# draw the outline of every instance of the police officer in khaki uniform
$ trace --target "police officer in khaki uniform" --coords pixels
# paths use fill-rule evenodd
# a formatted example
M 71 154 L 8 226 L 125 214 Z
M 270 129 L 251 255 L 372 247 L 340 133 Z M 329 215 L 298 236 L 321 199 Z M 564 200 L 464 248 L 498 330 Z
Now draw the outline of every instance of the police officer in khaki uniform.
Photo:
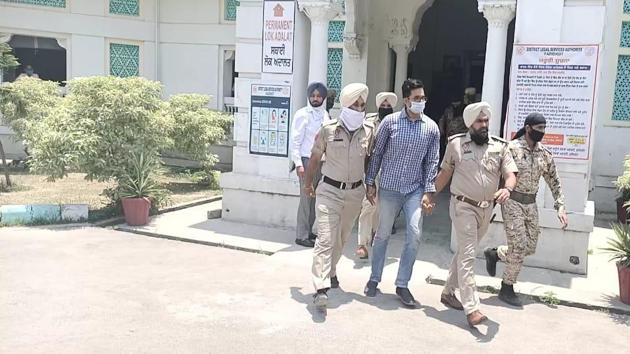
M 554 206 L 558 213 L 558 218 L 564 230 L 568 225 L 568 219 L 565 209 L 564 196 L 562 192 L 560 179 L 554 162 L 552 153 L 541 143 L 546 126 L 546 120 L 542 114 L 532 113 L 526 117 L 524 126 L 509 144 L 510 150 L 519 170 L 517 184 L 508 201 L 502 205 L 502 213 L 504 221 L 504 227 L 508 244 L 493 248 L 486 249 L 484 253 L 486 258 L 486 269 L 491 276 L 496 275 L 496 264 L 499 259 L 506 263 L 499 299 L 513 306 L 522 307 L 522 302 L 514 291 L 513 286 L 520 272 L 525 257 L 534 254 L 540 234 L 536 198 L 541 177 L 543 177 L 551 190 L 555 201 Z
M 377 202 L 373 206 L 366 197 L 363 201 L 361 211 L 358 222 L 358 246 L 356 254 L 360 259 L 368 259 L 368 248 L 377 229 L 378 221 Z M 397 103 L 397 97 L 395 93 L 391 92 L 380 92 L 376 97 L 376 106 L 378 109 L 378 113 L 372 113 L 365 118 L 374 125 L 374 131 L 377 131 L 379 125 L 382 119 L 388 115 L 393 113 L 393 108 Z
M 345 244 L 359 215 L 365 191 L 363 180 L 368 153 L 372 144 L 374 131 L 372 123 L 365 120 L 365 110 L 368 88 L 365 84 L 355 83 L 346 86 L 340 93 L 341 112 L 338 120 L 334 120 L 324 124 L 317 137 L 312 152 L 311 161 L 316 162 L 308 165 L 305 181 L 311 181 L 319 166 L 323 155 L 326 154 L 326 161 L 322 168 L 322 179 L 314 193 L 312 184 L 305 185 L 305 192 L 312 197 L 316 197 L 316 208 L 318 235 L 314 249 L 312 271 L 314 285 L 317 292 L 314 296 L 314 302 L 317 307 L 326 308 L 328 299 L 327 289 L 339 287 L 339 283 L 336 272 L 336 266 L 340 258 Z
M 450 203 L 450 214 L 456 233 L 458 249 L 452 260 L 447 281 L 441 297 L 441 302 L 447 306 L 465 311 L 469 325 L 474 326 L 488 319 L 479 311 L 480 303 L 477 293 L 473 270 L 477 244 L 487 232 L 491 219 L 494 202 L 502 203 L 507 200 L 516 183 L 517 168 L 510 153 L 507 142 L 500 138 L 488 135 L 488 127 L 491 116 L 490 106 L 484 102 L 468 105 L 463 113 L 465 124 L 470 129 L 468 133 L 452 136 L 449 140 L 441 168 L 435 182 L 437 193 L 444 188 L 452 177 L 450 189 L 452 195 Z M 431 201 L 423 206 L 428 213 L 432 212 L 433 202 Z M 501 176 L 505 179 L 505 188 L 498 189 Z M 463 304 L 453 294 L 458 287 Z

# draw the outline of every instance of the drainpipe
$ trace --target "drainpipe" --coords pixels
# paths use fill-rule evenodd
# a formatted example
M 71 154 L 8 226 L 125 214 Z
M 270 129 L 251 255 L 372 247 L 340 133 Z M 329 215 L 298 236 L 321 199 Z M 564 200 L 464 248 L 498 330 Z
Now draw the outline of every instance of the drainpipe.
M 159 60 L 160 52 L 160 48 L 159 50 L 160 42 L 159 30 L 160 20 L 160 0 L 155 0 L 155 32 L 154 36 L 155 42 L 155 54 L 154 67 L 155 65 L 154 72 L 154 77 L 156 81 L 160 81 L 160 58 Z

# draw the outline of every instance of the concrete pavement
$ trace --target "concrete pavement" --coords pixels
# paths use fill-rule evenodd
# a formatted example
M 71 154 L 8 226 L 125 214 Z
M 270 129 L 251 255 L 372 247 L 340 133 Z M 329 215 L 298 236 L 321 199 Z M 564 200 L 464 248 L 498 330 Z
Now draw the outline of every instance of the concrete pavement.
M 478 331 L 469 329 L 461 312 L 448 309 L 439 303 L 440 287 L 415 280 L 410 286 L 420 304 L 417 309 L 402 309 L 393 293 L 396 266 L 387 266 L 381 287 L 384 294 L 372 299 L 363 298 L 362 289 L 368 275 L 369 267 L 358 267 L 351 259 L 343 258 L 340 265 L 341 290 L 331 290 L 331 307 L 325 316 L 311 306 L 310 250 L 297 248 L 269 256 L 195 244 L 146 237 L 104 229 L 88 228 L 59 230 L 2 228 L 0 235 L 0 353 L 97 353 L 138 352 L 165 353 L 326 352 L 450 352 L 469 353 L 506 351 L 512 353 L 552 352 L 557 353 L 598 353 L 623 351 L 630 346 L 630 317 L 565 307 L 552 308 L 533 302 L 520 311 L 506 308 L 492 295 L 482 294 L 483 311 L 493 320 Z
M 148 235 L 248 250 L 267 254 L 284 253 L 292 253 L 303 248 L 294 245 L 294 230 L 278 229 L 225 221 L 221 219 L 207 220 L 207 210 L 221 210 L 221 201 L 161 215 L 154 217 L 149 225 L 140 227 L 119 226 L 120 230 L 138 232 Z M 600 249 L 606 245 L 607 239 L 614 236 L 610 228 L 596 227 L 590 238 L 590 247 L 592 251 L 588 258 L 588 275 L 580 275 L 532 267 L 524 267 L 519 277 L 519 281 L 515 288 L 520 293 L 539 297 L 551 292 L 564 303 L 590 308 L 607 309 L 623 313 L 630 313 L 630 306 L 621 303 L 618 299 L 619 291 L 616 266 Z M 448 216 L 447 194 L 441 193 L 438 208 L 432 216 L 426 216 L 423 225 L 423 237 L 414 269 L 414 281 L 423 281 L 428 278 L 432 283 L 443 284 L 446 279 L 453 254 L 449 249 L 450 237 L 450 220 Z M 478 259 L 475 266 L 477 285 L 499 288 L 504 267 L 503 262 L 497 265 L 497 277 L 487 277 L 484 259 Z M 399 232 L 391 237 L 388 250 L 389 263 L 396 262 L 400 255 L 404 240 L 404 221 L 401 216 L 397 222 Z M 344 252 L 344 257 L 353 262 L 355 268 L 370 268 L 369 262 L 357 260 L 353 253 L 357 235 L 355 230 Z M 304 263 L 311 255 L 302 255 L 299 261 Z

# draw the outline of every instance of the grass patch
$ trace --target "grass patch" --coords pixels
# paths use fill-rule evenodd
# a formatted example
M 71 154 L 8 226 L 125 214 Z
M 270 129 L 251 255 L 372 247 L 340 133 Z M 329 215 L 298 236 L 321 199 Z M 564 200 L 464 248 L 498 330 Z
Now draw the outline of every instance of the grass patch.
M 560 300 L 558 299 L 556 294 L 552 291 L 548 291 L 544 293 L 544 294 L 540 299 L 542 302 L 550 306 L 555 308 L 556 307 L 560 304 Z
M 89 212 L 88 221 L 92 222 L 122 215 L 121 207 L 111 205 L 109 199 L 101 194 L 104 189 L 114 187 L 114 183 L 90 181 L 85 180 L 85 174 L 77 173 L 72 173 L 66 178 L 53 182 L 46 181 L 46 176 L 30 174 L 23 172 L 11 172 L 10 176 L 14 186 L 4 189 L 0 186 L 0 205 L 43 204 L 88 204 Z M 218 188 L 212 188 L 207 184 L 199 183 L 193 172 L 176 169 L 168 172 L 158 179 L 171 194 L 171 202 L 176 205 L 222 194 Z

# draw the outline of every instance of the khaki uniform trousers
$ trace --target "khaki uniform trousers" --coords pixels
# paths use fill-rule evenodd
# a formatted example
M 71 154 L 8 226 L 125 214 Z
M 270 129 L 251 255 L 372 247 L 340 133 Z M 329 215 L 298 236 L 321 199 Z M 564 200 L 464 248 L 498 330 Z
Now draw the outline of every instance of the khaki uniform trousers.
M 378 203 L 372 205 L 366 197 L 364 197 L 358 222 L 358 246 L 370 246 L 373 237 L 373 233 L 377 230 L 379 218 L 378 213 Z
M 499 246 L 497 249 L 499 258 L 507 264 L 503 276 L 503 282 L 508 285 L 514 285 L 522 268 L 525 257 L 535 254 L 538 239 L 540 234 L 537 203 L 526 204 L 522 204 L 516 201 L 509 199 L 502 206 L 502 213 L 504 221 L 504 228 L 506 235 L 508 245 Z
M 318 237 L 315 244 L 313 256 L 312 274 L 315 290 L 330 288 L 330 278 L 336 276 L 336 266 L 341 257 L 343 250 L 361 210 L 362 199 L 365 195 L 365 189 L 363 185 L 354 189 L 342 190 L 323 182 L 318 185 L 316 192 L 316 208 L 318 231 Z
M 453 258 L 446 283 L 443 293 L 448 294 L 454 294 L 455 289 L 459 288 L 461 300 L 464 310 L 467 315 L 479 309 L 480 303 L 476 288 L 476 283 L 474 277 L 474 266 L 476 254 L 476 248 L 479 242 L 487 232 L 490 222 L 493 208 L 482 208 L 474 206 L 465 202 L 459 201 L 451 197 L 449 214 L 455 228 L 457 239 L 457 250 Z

